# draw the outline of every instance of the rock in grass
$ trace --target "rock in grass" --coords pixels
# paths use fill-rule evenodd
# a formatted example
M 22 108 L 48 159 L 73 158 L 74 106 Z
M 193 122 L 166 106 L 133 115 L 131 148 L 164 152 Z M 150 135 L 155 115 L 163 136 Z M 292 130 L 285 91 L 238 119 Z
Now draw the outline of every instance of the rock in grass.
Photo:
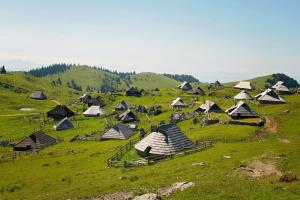
M 291 182 L 298 181 L 298 177 L 290 172 L 288 173 L 287 173 L 281 176 L 279 180 L 281 182 Z
M 174 192 L 178 190 L 183 191 L 188 188 L 192 187 L 196 184 L 193 182 L 177 182 L 173 184 L 169 187 L 163 188 L 159 190 L 159 194 L 163 196 L 169 196 Z
M 161 197 L 159 195 L 152 193 L 147 193 L 149 194 L 145 194 L 140 196 L 137 196 L 133 199 L 136 200 L 161 200 Z
M 192 166 L 203 166 L 208 165 L 204 162 L 201 162 L 197 163 L 193 163 Z

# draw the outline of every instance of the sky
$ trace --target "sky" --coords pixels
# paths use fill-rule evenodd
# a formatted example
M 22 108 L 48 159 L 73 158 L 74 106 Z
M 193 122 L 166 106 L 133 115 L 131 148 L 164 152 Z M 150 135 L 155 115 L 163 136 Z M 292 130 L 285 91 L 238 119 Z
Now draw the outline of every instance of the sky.
M 204 81 L 210 81 L 219 80 L 224 81 L 241 80 L 257 76 L 275 73 L 285 73 L 300 81 L 300 0 L 294 0 L 129 0 L 80 0 L 21 0 L 0 0 L 0 65 L 5 65 L 8 70 L 24 70 L 60 62 L 101 66 L 114 70 L 125 71 L 190 74 Z

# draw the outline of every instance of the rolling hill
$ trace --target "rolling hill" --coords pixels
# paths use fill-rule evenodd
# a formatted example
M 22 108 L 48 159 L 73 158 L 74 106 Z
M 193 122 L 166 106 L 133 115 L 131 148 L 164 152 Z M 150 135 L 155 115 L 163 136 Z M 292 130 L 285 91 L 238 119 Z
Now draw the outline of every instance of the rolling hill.
M 122 73 L 112 72 L 91 67 L 82 65 L 83 66 L 72 66 L 68 69 L 63 72 L 58 73 L 45 76 L 42 78 L 51 81 L 56 81 L 59 77 L 64 85 L 73 80 L 76 84 L 82 87 L 83 91 L 88 87 L 94 90 L 98 90 L 105 91 L 105 87 L 111 87 L 120 90 L 128 88 L 130 86 L 135 86 L 142 89 L 153 89 L 157 87 L 162 88 L 176 87 L 180 83 L 175 80 L 162 75 L 149 72 L 145 72 L 137 74 L 133 73 Z
M 299 85 L 297 81 L 290 77 L 284 74 L 278 73 L 270 75 L 256 77 L 251 79 L 245 80 L 252 82 L 257 89 L 260 89 L 272 86 L 273 85 L 278 81 L 284 81 L 287 86 L 291 88 L 295 88 L 300 86 Z M 236 84 L 237 82 L 238 81 L 234 82 L 225 83 L 226 86 L 232 86 Z

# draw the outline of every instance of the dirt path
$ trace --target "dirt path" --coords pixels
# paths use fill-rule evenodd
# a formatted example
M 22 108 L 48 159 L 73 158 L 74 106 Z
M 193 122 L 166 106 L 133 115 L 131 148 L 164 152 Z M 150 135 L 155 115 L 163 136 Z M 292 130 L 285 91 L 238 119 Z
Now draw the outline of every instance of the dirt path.
M 12 114 L 0 115 L 0 117 L 8 117 L 19 116 L 23 116 L 36 115 L 41 113 L 25 113 L 23 114 Z
M 273 133 L 277 133 L 278 131 L 277 132 L 278 127 L 278 123 L 274 118 L 266 117 L 265 116 L 266 121 L 265 126 L 267 132 Z
M 279 124 L 277 120 L 273 118 L 267 117 L 265 117 L 266 121 L 265 126 L 265 130 L 270 133 L 276 134 L 278 138 L 279 141 L 286 144 L 290 143 L 290 141 L 286 139 L 284 139 L 282 134 L 278 131 L 278 124 Z

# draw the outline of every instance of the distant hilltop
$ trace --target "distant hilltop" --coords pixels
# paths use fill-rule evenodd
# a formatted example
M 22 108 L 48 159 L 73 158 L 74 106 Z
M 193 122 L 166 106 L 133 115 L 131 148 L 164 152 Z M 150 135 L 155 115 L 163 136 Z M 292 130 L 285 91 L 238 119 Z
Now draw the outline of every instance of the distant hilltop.
M 149 72 L 138 73 L 134 72 L 120 72 L 114 71 L 101 67 L 94 67 L 86 65 L 79 65 L 62 63 L 60 64 L 55 64 L 34 69 L 29 70 L 27 74 L 49 81 L 54 85 L 60 85 L 69 87 L 78 91 L 92 91 L 107 92 L 123 90 L 133 86 L 143 89 L 168 88 L 174 88 L 184 81 L 194 84 L 207 84 L 200 81 L 192 75 L 182 74 L 160 74 Z M 299 83 L 294 79 L 282 73 L 276 73 L 271 75 L 258 77 L 248 80 L 261 88 L 266 88 L 272 86 L 278 81 L 284 81 L 287 87 L 292 88 L 300 87 Z M 225 85 L 232 85 L 232 83 L 222 83 Z M 234 81 L 240 81 L 239 79 Z

